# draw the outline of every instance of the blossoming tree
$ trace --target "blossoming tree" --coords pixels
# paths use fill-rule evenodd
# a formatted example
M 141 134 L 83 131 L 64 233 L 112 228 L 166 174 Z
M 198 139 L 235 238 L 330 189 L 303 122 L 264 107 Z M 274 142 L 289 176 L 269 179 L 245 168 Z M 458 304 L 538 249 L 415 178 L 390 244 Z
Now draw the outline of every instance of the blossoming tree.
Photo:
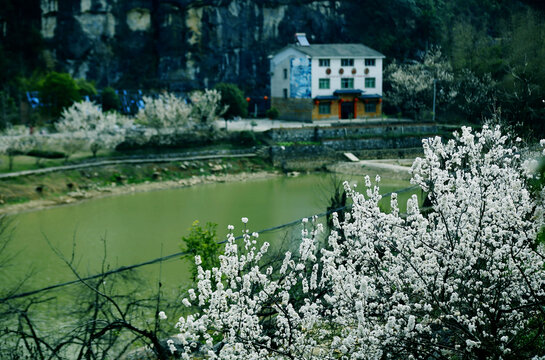
M 192 110 L 192 115 L 199 125 L 205 126 L 212 124 L 214 120 L 215 120 L 226 112 L 228 108 L 228 105 L 221 105 L 221 93 L 217 90 L 206 89 L 204 92 L 200 91 L 195 91 L 191 94 Z
M 183 100 L 170 93 L 162 94 L 155 98 L 144 96 L 143 99 L 145 106 L 142 110 L 141 108 L 136 116 L 141 123 L 156 129 L 157 134 L 167 131 L 172 130 L 179 132 L 190 124 L 190 115 L 192 111 L 192 107 Z
M 243 242 L 238 242 L 231 231 L 219 267 L 208 270 L 198 267 L 196 289 L 190 290 L 182 303 L 195 309 L 195 313 L 181 318 L 177 325 L 181 347 L 170 346 L 170 350 L 186 359 L 195 356 L 217 359 L 367 359 L 400 358 L 444 359 L 448 358 L 505 359 L 544 355 L 545 249 L 536 239 L 544 224 L 543 189 L 529 190 L 527 164 L 521 159 L 520 150 L 496 129 L 485 127 L 477 134 L 467 127 L 446 143 L 434 137 L 423 142 L 425 156 L 416 160 L 412 167 L 412 182 L 426 191 L 432 205 L 425 214 L 420 210 L 416 196 L 408 200 L 407 214 L 400 214 L 395 193 L 391 199 L 391 213 L 385 213 L 379 209 L 379 188 L 366 178 L 365 195 L 344 184 L 354 204 L 341 223 L 335 216 L 325 247 L 319 247 L 319 235 L 323 230 L 321 224 L 305 221 L 298 255 L 287 252 L 281 266 L 274 268 L 264 262 L 269 243 L 258 244 L 258 234 L 247 231 L 244 217 Z M 202 264 L 197 255 L 196 265 Z
M 68 157 L 74 153 L 88 146 L 95 158 L 98 151 L 102 149 L 111 149 L 124 140 L 126 129 L 132 125 L 132 121 L 124 116 L 114 112 L 103 113 L 99 106 L 89 101 L 82 101 L 84 102 L 75 103 L 67 109 L 63 110 L 61 118 L 55 125 L 60 134 L 60 141 Z
M 417 116 L 424 111 L 432 109 L 434 82 L 435 80 L 437 85 L 436 99 L 437 105 L 449 103 L 456 97 L 457 93 L 452 70 L 450 63 L 443 58 L 440 49 L 432 49 L 425 54 L 420 62 L 416 61 L 409 64 L 399 64 L 395 62 L 389 65 L 385 70 L 386 80 L 391 84 L 391 90 L 384 95 L 392 105 L 399 107 L 402 111 Z
M 24 126 L 20 127 L 13 127 L 8 129 L 3 132 L 5 133 L 0 133 L 0 152 L 8 156 L 8 167 L 10 171 L 13 169 L 13 161 L 15 156 L 26 152 L 32 149 L 36 141 L 36 137 L 30 134 L 28 128 Z

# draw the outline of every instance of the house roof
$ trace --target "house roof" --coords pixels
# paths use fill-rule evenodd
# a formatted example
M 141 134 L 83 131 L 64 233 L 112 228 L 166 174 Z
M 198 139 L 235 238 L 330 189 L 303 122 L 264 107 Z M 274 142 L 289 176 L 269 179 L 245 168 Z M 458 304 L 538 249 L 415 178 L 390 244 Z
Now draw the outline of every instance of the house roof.
M 350 94 L 359 95 L 363 93 L 364 92 L 363 90 L 355 89 L 337 89 L 339 90 L 335 90 L 333 94 L 335 95 Z
M 379 58 L 386 58 L 383 54 L 362 44 L 312 44 L 308 46 L 289 45 L 287 48 L 292 48 L 296 50 L 312 57 L 356 57 Z
M 330 96 L 325 95 L 327 96 L 315 96 L 314 100 L 336 100 L 340 97 L 337 96 L 333 96 L 329 95 Z
M 362 94 L 360 97 L 360 99 L 369 99 L 378 98 L 382 98 L 382 96 L 378 94 Z

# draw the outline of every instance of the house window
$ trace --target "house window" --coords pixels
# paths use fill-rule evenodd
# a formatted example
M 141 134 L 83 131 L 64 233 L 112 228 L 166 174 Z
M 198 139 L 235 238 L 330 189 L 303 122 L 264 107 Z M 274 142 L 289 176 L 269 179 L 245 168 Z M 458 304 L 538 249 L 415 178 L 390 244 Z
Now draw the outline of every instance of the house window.
M 365 87 L 368 88 L 375 88 L 375 78 L 365 78 Z
M 288 72 L 286 68 L 284 68 L 283 71 L 283 78 L 286 79 L 288 78 Z
M 341 89 L 353 89 L 354 87 L 354 79 L 352 78 L 341 78 Z
M 288 97 L 288 89 L 284 88 L 283 91 L 283 96 L 286 100 Z
M 329 102 L 320 102 L 319 105 L 319 114 L 331 114 L 331 103 Z
M 330 87 L 330 79 L 324 78 L 320 79 L 319 80 L 319 89 L 329 89 Z
M 365 112 L 368 113 L 376 113 L 376 103 L 366 103 L 365 106 Z
M 365 59 L 365 66 L 375 66 L 376 64 L 375 59 Z
M 341 59 L 341 66 L 354 66 L 354 59 Z
M 319 66 L 322 67 L 329 67 L 330 65 L 330 59 L 319 59 Z

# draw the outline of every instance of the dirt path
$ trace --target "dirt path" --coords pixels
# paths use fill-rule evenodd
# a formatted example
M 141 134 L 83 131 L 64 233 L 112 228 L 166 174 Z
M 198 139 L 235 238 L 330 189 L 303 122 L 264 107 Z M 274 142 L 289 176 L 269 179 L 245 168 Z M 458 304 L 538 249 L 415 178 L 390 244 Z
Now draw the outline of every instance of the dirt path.
M 387 177 L 395 179 L 408 180 L 412 177 L 409 172 L 412 161 L 411 159 L 404 160 L 406 159 L 397 160 L 393 159 L 394 160 L 361 160 L 357 162 L 341 162 L 333 164 L 327 167 L 328 170 L 334 172 L 344 174 L 360 176 L 368 175 L 373 177 L 380 172 L 382 177 Z

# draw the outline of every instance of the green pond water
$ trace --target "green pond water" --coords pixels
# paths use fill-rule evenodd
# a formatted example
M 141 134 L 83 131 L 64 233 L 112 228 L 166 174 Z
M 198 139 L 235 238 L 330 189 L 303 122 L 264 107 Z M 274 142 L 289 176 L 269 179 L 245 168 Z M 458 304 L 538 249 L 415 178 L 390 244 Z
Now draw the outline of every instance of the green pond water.
M 221 183 L 95 199 L 75 204 L 19 214 L 13 217 L 14 231 L 9 251 L 18 254 L 3 283 L 7 285 L 12 284 L 31 270 L 34 275 L 25 283 L 25 290 L 31 290 L 58 283 L 75 279 L 74 275 L 52 250 L 45 239 L 70 258 L 75 243 L 75 262 L 81 275 L 88 275 L 100 272 L 104 251 L 103 238 L 106 243 L 106 261 L 109 269 L 135 264 L 180 251 L 181 237 L 188 234 L 188 230 L 194 220 L 217 223 L 219 239 L 223 240 L 227 232 L 227 225 L 234 224 L 236 236 L 242 232 L 241 217 L 248 217 L 250 231 L 257 231 L 323 212 L 327 206 L 328 174 L 310 174 L 293 178 L 283 177 L 234 183 Z M 186 285 L 190 277 L 187 263 L 177 258 L 161 264 L 161 282 L 170 285 Z M 383 179 L 381 185 L 383 193 L 410 186 L 406 181 Z M 159 279 L 159 266 L 153 265 L 140 268 L 141 276 L 153 281 Z M 265 235 L 272 245 L 284 237 L 286 230 L 279 230 Z M 363 178 L 352 178 L 351 180 L 363 185 Z M 291 227 L 290 231 L 300 232 L 300 227 Z

